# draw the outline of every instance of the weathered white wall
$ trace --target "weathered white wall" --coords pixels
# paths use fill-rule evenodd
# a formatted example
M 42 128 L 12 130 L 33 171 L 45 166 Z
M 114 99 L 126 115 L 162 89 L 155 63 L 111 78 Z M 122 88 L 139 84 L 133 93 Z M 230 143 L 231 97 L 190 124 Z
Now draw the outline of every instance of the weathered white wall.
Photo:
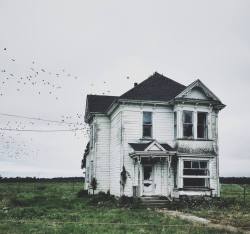
M 95 154 L 96 155 L 95 160 L 95 176 L 97 180 L 97 192 L 102 191 L 106 192 L 109 190 L 110 184 L 110 170 L 109 166 L 110 154 L 110 120 L 108 117 L 102 116 L 97 116 L 95 117 L 96 119 L 95 124 L 96 128 L 95 151 L 96 149 Z
M 121 114 L 120 109 L 117 109 L 110 117 L 111 124 L 110 139 L 110 193 L 117 196 L 120 196 L 120 182 L 121 162 L 121 155 L 122 151 L 121 144 L 121 127 L 122 129 L 121 120 Z

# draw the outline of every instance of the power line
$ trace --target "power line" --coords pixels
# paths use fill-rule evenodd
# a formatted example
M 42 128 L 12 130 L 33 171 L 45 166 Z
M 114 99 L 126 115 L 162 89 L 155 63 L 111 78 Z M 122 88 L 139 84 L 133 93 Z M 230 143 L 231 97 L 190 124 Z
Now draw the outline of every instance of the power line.
M 72 131 L 70 132 L 85 130 L 84 128 L 68 129 L 63 130 L 63 129 L 46 130 L 26 129 L 16 129 L 4 128 L 0 128 L 0 130 L 7 131 L 11 131 L 26 132 L 68 132 Z
M 19 115 L 11 114 L 4 113 L 0 113 L 0 115 L 4 116 L 13 117 L 22 118 L 26 119 L 35 120 L 49 122 L 64 124 L 73 125 L 78 123 L 71 123 L 63 121 L 50 120 L 36 117 L 32 117 Z

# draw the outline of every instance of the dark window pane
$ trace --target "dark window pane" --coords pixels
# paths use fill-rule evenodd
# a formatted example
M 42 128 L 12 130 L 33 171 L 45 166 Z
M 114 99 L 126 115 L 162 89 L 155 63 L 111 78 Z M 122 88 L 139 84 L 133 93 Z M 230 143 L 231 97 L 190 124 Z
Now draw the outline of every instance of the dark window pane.
M 183 136 L 186 137 L 192 137 L 193 135 L 193 125 L 191 124 L 184 124 L 183 127 Z
M 197 137 L 200 138 L 205 138 L 205 126 L 203 125 L 198 125 L 197 128 Z
M 150 125 L 144 125 L 143 128 L 143 136 L 146 137 L 151 137 L 152 135 L 152 126 Z
M 205 125 L 206 123 L 206 115 L 208 114 L 204 113 L 198 113 L 197 116 L 198 114 L 197 118 L 198 124 L 200 124 Z
M 199 161 L 192 161 L 192 168 L 199 168 Z
M 184 161 L 184 168 L 191 168 L 191 161 Z
M 207 161 L 200 161 L 200 168 L 207 168 Z
M 144 180 L 150 180 L 151 179 L 152 171 L 152 166 L 144 166 Z
M 183 186 L 186 187 L 205 187 L 205 178 L 184 178 L 183 181 Z
M 191 111 L 183 111 L 183 123 L 193 123 L 193 116 Z
M 208 175 L 208 170 L 206 169 L 184 169 L 183 171 L 183 175 L 190 175 L 201 176 L 205 175 L 204 176 Z
M 152 124 L 152 113 L 150 112 L 143 112 L 143 124 Z
M 199 112 L 197 115 L 197 137 L 200 138 L 207 138 L 207 114 L 205 113 Z

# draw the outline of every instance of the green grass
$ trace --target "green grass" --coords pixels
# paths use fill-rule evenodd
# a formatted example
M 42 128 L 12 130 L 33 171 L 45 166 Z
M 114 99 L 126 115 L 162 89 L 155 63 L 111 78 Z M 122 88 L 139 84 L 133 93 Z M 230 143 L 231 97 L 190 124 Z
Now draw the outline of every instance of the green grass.
M 87 197 L 81 198 L 77 197 L 77 192 L 82 189 L 83 184 L 77 183 L 65 182 L 52 182 L 34 183 L 23 182 L 19 183 L 0 183 L 0 233 L 68 233 L 161 233 L 222 233 L 224 232 L 197 225 L 158 213 L 152 210 L 142 209 L 136 209 L 120 208 L 113 204 L 99 206 L 90 204 L 91 197 Z
M 185 208 L 180 210 L 190 213 L 194 214 L 201 217 L 207 218 L 215 223 L 228 224 L 237 227 L 243 227 L 247 230 L 250 230 L 250 185 L 246 185 L 246 194 L 244 202 L 243 189 L 242 185 L 232 184 L 221 184 L 221 199 L 215 199 L 210 203 L 208 201 L 208 205 L 198 206 L 194 208 Z

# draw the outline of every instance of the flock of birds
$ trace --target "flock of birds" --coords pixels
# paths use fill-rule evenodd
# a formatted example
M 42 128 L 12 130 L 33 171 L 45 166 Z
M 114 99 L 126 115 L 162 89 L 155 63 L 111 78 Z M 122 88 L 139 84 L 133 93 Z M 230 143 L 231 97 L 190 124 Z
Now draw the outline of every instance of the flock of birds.
M 33 140 L 32 136 L 27 142 L 23 142 L 18 138 L 23 132 L 32 131 L 36 132 L 42 129 L 49 132 L 58 131 L 71 131 L 78 139 L 89 136 L 89 129 L 83 120 L 83 116 L 80 112 L 73 115 L 62 115 L 56 120 L 48 120 L 37 117 L 29 117 L 0 113 L 0 155 L 9 155 L 10 157 L 19 158 L 26 155 L 34 155 L 37 150 L 31 147 Z M 46 95 L 46 97 L 50 97 L 58 100 L 62 94 L 61 90 L 63 90 L 63 81 L 66 79 L 71 82 L 78 80 L 78 76 L 74 75 L 71 73 L 67 72 L 65 68 L 59 69 L 59 72 L 54 72 L 42 66 L 41 67 L 37 61 L 31 61 L 22 74 L 18 73 L 12 71 L 17 69 L 8 68 L 18 64 L 18 60 L 9 54 L 7 48 L 3 48 L 0 54 L 9 64 L 6 65 L 0 64 L 0 101 L 3 96 L 7 95 L 6 91 L 8 86 L 15 87 L 15 91 L 18 93 L 22 93 L 27 87 L 38 95 Z M 111 91 L 107 89 L 108 81 L 102 81 L 102 88 L 106 90 L 101 92 L 102 95 L 110 95 Z M 89 84 L 89 93 L 98 94 L 92 90 L 96 87 L 93 82 Z M 126 80 L 131 79 L 127 75 Z
M 60 85 L 60 77 L 64 77 L 71 78 L 77 80 L 79 76 L 72 75 L 71 73 L 67 73 L 65 69 L 61 69 L 60 72 L 52 72 L 38 65 L 36 61 L 32 61 L 28 69 L 25 74 L 16 74 L 12 72 L 5 68 L 1 68 L 0 73 L 1 71 L 1 79 L 0 96 L 5 95 L 4 90 L 5 86 L 6 86 L 11 82 L 15 82 L 17 86 L 16 91 L 20 93 L 25 86 L 34 87 L 39 87 L 40 91 L 39 89 L 36 94 L 40 95 L 44 92 L 45 93 L 52 96 L 54 94 L 56 101 L 59 98 L 58 93 L 59 90 L 62 89 L 62 85 Z M 12 58 L 7 52 L 7 48 L 3 48 L 4 54 L 6 60 L 12 63 L 17 63 L 16 58 Z M 43 89 L 40 88 L 43 87 Z

